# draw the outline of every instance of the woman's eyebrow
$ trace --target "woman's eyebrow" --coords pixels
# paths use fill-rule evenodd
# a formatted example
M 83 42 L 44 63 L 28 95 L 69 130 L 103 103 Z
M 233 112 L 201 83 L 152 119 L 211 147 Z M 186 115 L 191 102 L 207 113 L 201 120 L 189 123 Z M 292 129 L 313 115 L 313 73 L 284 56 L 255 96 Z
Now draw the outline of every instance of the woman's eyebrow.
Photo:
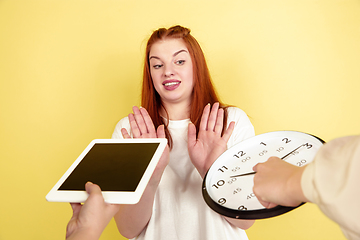
M 183 52 L 189 53 L 188 52 L 188 51 L 184 49 L 180 50 L 174 53 L 173 56 L 174 57 Z M 153 58 L 160 60 L 160 58 L 156 56 L 150 56 L 149 59 L 150 60 Z
M 160 58 L 155 56 L 150 56 L 149 59 L 150 60 L 153 58 L 160 60 Z
M 173 56 L 174 57 L 182 52 L 184 52 L 188 53 L 189 52 L 184 49 L 183 49 L 181 50 L 180 50 L 174 53 Z

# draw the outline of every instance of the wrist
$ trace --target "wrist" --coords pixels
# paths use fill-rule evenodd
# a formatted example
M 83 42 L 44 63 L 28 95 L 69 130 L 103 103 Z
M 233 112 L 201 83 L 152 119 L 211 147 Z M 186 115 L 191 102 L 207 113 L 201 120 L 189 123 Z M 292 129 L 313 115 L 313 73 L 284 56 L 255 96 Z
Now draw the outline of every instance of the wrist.
M 306 166 L 304 167 L 296 167 L 296 169 L 289 179 L 287 186 L 288 188 L 287 192 L 289 193 L 289 199 L 291 199 L 293 206 L 298 205 L 303 202 L 307 202 L 308 201 L 304 195 L 302 190 L 301 183 L 301 178 Z

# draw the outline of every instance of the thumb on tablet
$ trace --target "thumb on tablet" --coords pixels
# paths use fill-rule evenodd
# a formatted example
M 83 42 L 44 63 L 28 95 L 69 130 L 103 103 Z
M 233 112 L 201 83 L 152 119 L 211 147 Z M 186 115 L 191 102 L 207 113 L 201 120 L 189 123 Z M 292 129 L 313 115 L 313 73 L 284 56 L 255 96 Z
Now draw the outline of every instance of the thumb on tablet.
M 95 184 L 94 184 L 91 182 L 87 182 L 85 185 L 86 192 L 89 194 L 97 193 L 101 194 L 101 190 L 99 186 Z

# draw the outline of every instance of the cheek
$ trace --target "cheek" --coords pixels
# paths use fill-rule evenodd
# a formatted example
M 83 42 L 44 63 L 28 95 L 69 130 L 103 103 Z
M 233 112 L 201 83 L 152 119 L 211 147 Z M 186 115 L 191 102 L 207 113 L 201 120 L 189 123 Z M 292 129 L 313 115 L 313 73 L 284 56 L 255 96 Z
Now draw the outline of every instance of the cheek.
M 159 92 L 160 88 L 162 85 L 161 78 L 160 80 L 161 75 L 160 75 L 156 72 L 151 72 L 151 77 L 153 85 L 156 91 Z
M 192 87 L 194 84 L 194 77 L 192 68 L 188 70 L 187 75 L 187 80 L 188 78 L 190 83 L 191 82 Z
M 154 84 L 155 85 L 161 83 L 161 73 L 158 71 L 150 71 L 150 73 L 152 80 Z

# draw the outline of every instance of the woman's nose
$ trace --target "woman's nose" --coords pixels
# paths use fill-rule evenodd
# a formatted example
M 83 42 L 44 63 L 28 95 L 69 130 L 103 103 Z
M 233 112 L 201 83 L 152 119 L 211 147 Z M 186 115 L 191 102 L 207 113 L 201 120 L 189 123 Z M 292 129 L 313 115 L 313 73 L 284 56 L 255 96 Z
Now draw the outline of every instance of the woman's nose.
M 168 65 L 166 67 L 165 65 L 164 72 L 165 77 L 170 77 L 174 75 L 174 72 L 172 67 Z

